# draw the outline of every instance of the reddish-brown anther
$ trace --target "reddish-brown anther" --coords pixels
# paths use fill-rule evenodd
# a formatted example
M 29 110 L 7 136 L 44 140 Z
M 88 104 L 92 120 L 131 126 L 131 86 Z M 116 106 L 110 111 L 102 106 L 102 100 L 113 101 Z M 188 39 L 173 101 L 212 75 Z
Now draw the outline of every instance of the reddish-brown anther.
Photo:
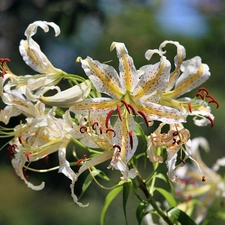
M 83 133 L 87 132 L 87 127 L 85 126 L 81 126 L 80 128 L 80 132 Z
M 129 114 L 130 114 L 130 110 L 128 105 L 126 101 L 125 100 L 121 100 L 121 101 L 125 106 Z
M 208 116 L 205 117 L 210 121 L 211 125 L 212 128 L 214 126 L 214 122 L 212 118 Z
M 181 156 L 180 158 L 180 159 L 183 164 L 187 164 L 186 163 L 184 159 L 183 160 Z
M 8 58 L 0 58 L 1 66 L 3 67 L 5 63 L 10 62 L 10 59 Z
M 205 176 L 202 176 L 202 182 L 205 182 L 206 180 Z
M 131 109 L 132 113 L 136 116 L 137 113 L 133 106 L 129 104 L 127 104 L 130 109 Z
M 113 137 L 117 136 L 116 135 L 116 131 L 114 129 L 110 128 L 109 127 L 106 131 L 106 133 L 110 132 L 108 131 L 113 132 Z
M 26 155 L 27 161 L 30 162 L 30 158 L 31 152 L 27 152 Z
M 114 111 L 113 109 L 109 111 L 106 116 L 105 127 L 108 128 L 108 125 L 110 117 Z
M 98 127 L 98 122 L 94 122 L 92 125 L 92 129 L 95 130 L 96 128 L 97 125 Z
M 83 162 L 87 157 L 85 153 L 84 156 L 84 157 L 80 159 L 76 162 L 75 166 L 79 166 L 81 162 Z
M 114 149 L 117 148 L 119 149 L 119 152 L 121 152 L 121 147 L 119 145 L 115 144 L 113 146 Z
M 147 117 L 145 113 L 143 111 L 139 110 L 137 112 L 142 116 L 148 128 L 148 126 L 149 126 Z
M 199 93 L 198 94 L 197 92 L 196 97 L 202 97 L 200 98 L 204 100 L 204 98 L 203 94 Z
M 13 144 L 11 145 L 9 145 L 7 149 L 8 151 L 8 155 L 10 159 L 13 159 L 14 157 L 15 152 L 16 154 L 15 148 L 16 150 L 17 145 Z
M 132 150 L 133 148 L 133 140 L 132 131 L 129 131 L 129 132 L 130 146 Z
M 192 112 L 192 108 L 190 103 L 188 103 L 188 109 L 190 112 L 191 114 Z
M 208 96 L 208 90 L 206 88 L 202 87 L 200 89 L 199 87 L 199 92 L 202 91 L 204 91 Z

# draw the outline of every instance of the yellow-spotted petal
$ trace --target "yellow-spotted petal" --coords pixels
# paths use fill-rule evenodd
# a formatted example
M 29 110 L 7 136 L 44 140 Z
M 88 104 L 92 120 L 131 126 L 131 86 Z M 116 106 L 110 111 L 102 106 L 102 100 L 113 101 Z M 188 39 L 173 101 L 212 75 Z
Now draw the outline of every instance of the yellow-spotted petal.
M 186 119 L 186 114 L 176 109 L 171 107 L 165 106 L 155 103 L 150 102 L 146 102 L 142 101 L 144 102 L 136 102 L 140 105 L 138 105 L 139 110 L 140 110 L 145 113 L 147 117 L 150 121 L 157 120 L 167 124 L 184 122 Z
M 106 64 L 103 64 L 98 61 L 93 59 L 89 57 L 88 56 L 85 60 L 81 60 L 82 67 L 84 70 L 86 74 L 95 86 L 98 91 L 102 93 L 104 93 L 112 97 L 113 98 L 118 99 L 122 97 L 125 93 L 124 86 L 116 71 L 113 67 Z
M 160 51 L 164 54 L 167 52 L 162 49 L 165 48 L 167 44 L 172 44 L 176 46 L 177 48 L 177 54 L 174 59 L 175 69 L 171 74 L 170 77 L 169 81 L 167 85 L 166 91 L 167 91 L 171 90 L 174 86 L 176 81 L 180 74 L 181 65 L 183 61 L 183 60 L 186 56 L 186 52 L 185 48 L 181 45 L 180 46 L 179 42 L 173 41 L 163 41 L 165 42 L 161 43 L 160 48 L 159 46 Z
M 171 66 L 169 61 L 163 56 L 161 56 L 160 62 L 153 65 L 147 65 L 140 68 L 139 71 L 143 71 L 143 75 L 140 76 L 140 79 L 137 85 L 133 94 L 135 98 L 139 99 L 144 96 L 148 96 L 148 97 L 152 95 L 156 92 L 159 92 L 166 88 L 170 75 L 170 70 Z M 157 53 L 159 52 L 155 52 L 153 53 Z
M 90 112 L 94 113 L 92 114 L 106 113 L 111 109 L 116 109 L 117 101 L 114 100 L 110 98 L 102 97 L 103 98 L 99 98 L 85 99 L 84 101 L 78 102 L 74 104 L 70 107 L 70 111 L 80 114 L 87 114 Z
M 181 69 L 183 72 L 181 76 L 178 79 L 175 86 L 174 90 L 165 94 L 167 96 L 172 98 L 176 98 L 192 90 L 200 85 L 206 81 L 210 76 L 209 68 L 206 64 L 202 64 L 201 59 L 201 58 L 197 56 L 193 58 L 184 62 L 183 63 Z
M 125 90 L 131 93 L 137 84 L 138 80 L 138 73 L 135 68 L 133 60 L 129 55 L 124 43 L 114 42 L 113 42 L 110 48 L 111 52 L 114 48 L 116 48 L 117 54 L 117 56 L 119 60 L 119 68 L 121 80 L 124 86 L 125 86 Z
M 29 25 L 25 32 L 25 36 L 27 36 L 27 40 L 21 40 L 20 44 L 19 49 L 24 61 L 34 70 L 40 73 L 56 74 L 56 73 L 60 74 L 64 72 L 60 69 L 55 68 L 50 62 L 46 56 L 41 50 L 39 45 L 32 39 L 32 36 L 37 33 L 37 28 L 40 27 L 45 31 L 43 32 L 48 32 L 49 30 L 49 26 L 53 27 L 56 36 L 60 33 L 60 29 L 57 25 L 52 22 L 41 21 L 37 21 Z
M 42 96 L 38 99 L 42 102 L 48 105 L 60 107 L 65 108 L 67 108 L 74 105 L 77 102 L 79 102 L 85 99 L 89 95 L 91 88 L 91 82 L 88 80 L 87 80 L 79 84 L 67 89 L 64 91 L 59 92 L 53 96 L 49 97 L 46 97 Z

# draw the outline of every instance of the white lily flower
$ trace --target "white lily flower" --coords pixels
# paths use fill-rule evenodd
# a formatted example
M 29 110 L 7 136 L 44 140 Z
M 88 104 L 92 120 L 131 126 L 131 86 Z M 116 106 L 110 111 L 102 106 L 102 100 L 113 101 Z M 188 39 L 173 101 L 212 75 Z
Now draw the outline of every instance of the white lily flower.
M 127 164 L 134 154 L 137 148 L 138 140 L 134 132 L 136 128 L 134 117 L 134 115 L 139 115 L 144 118 L 145 122 L 149 127 L 148 120 L 159 120 L 168 123 L 185 122 L 185 114 L 176 109 L 158 104 L 155 100 L 154 94 L 162 91 L 166 86 L 169 79 L 170 63 L 164 56 L 157 51 L 153 52 L 160 55 L 160 62 L 153 65 L 147 65 L 142 67 L 137 71 L 134 65 L 133 59 L 129 55 L 124 43 L 113 42 L 111 46 L 110 50 L 116 49 L 119 62 L 119 68 L 120 72 L 119 75 L 113 67 L 102 63 L 89 57 L 83 60 L 79 58 L 83 68 L 89 78 L 98 91 L 109 96 L 110 97 L 103 97 L 87 99 L 83 101 L 74 104 L 70 109 L 73 113 L 88 115 L 89 112 L 92 115 L 104 114 L 106 119 L 105 123 L 107 129 L 110 128 L 115 132 L 115 136 L 112 140 L 112 146 L 115 146 L 115 155 L 120 155 L 112 160 L 111 164 L 113 168 L 118 169 L 124 174 L 123 167 L 119 159 L 127 166 Z M 114 110 L 117 110 L 119 118 L 111 128 L 109 124 L 110 118 Z
M 177 177 L 175 173 L 176 166 L 177 156 L 178 151 L 182 150 L 185 151 L 182 145 L 188 145 L 189 147 L 190 137 L 190 132 L 186 129 L 184 128 L 182 124 L 170 124 L 170 128 L 168 132 L 169 133 L 161 133 L 161 129 L 166 124 L 162 123 L 161 123 L 157 129 L 148 137 L 148 142 L 147 153 L 150 161 L 153 162 L 157 162 L 161 163 L 163 162 L 163 158 L 155 153 L 155 148 L 160 147 L 165 147 L 167 152 L 167 158 L 166 162 L 168 170 L 167 174 L 171 181 L 175 182 L 177 179 Z M 189 152 L 185 152 L 186 155 L 189 155 Z
M 189 60 L 183 61 L 186 56 L 186 52 L 184 47 L 177 42 L 169 41 L 165 41 L 160 45 L 159 50 L 162 55 L 166 53 L 163 49 L 168 44 L 172 44 L 176 46 L 177 50 L 177 54 L 174 60 L 175 64 L 175 70 L 171 74 L 168 82 L 166 87 L 163 92 L 160 100 L 160 104 L 168 106 L 179 109 L 184 112 L 190 115 L 194 116 L 194 121 L 196 125 L 200 126 L 204 126 L 211 123 L 211 126 L 213 126 L 214 117 L 211 113 L 211 110 L 207 102 L 207 98 L 209 99 L 209 103 L 215 103 L 217 107 L 219 106 L 218 102 L 211 96 L 205 88 L 200 88 L 195 98 L 192 99 L 187 97 L 183 98 L 180 97 L 198 87 L 206 81 L 211 75 L 207 64 L 202 63 L 201 59 L 198 55 Z M 151 50 L 147 50 L 146 55 L 151 54 Z M 198 96 L 201 99 L 197 99 Z
M 28 181 L 24 172 L 27 169 L 29 169 L 30 163 L 41 159 L 55 152 L 58 152 L 59 162 L 59 172 L 63 173 L 66 176 L 71 180 L 71 195 L 74 201 L 80 206 L 85 206 L 79 202 L 74 192 L 74 184 L 77 179 L 77 176 L 70 167 L 69 163 L 66 159 L 66 148 L 73 137 L 69 134 L 73 128 L 69 125 L 68 121 L 64 121 L 63 119 L 53 117 L 55 113 L 55 108 L 51 109 L 46 115 L 45 108 L 41 102 L 40 104 L 44 107 L 40 107 L 39 116 L 32 118 L 27 118 L 27 123 L 23 125 L 22 124 L 16 127 L 12 134 L 16 136 L 10 141 L 10 146 L 8 147 L 12 160 L 12 164 L 18 176 L 26 183 L 28 187 L 34 190 L 40 190 L 44 188 L 44 182 L 37 186 L 33 184 Z
M 225 197 L 225 186 L 224 179 L 216 172 L 221 166 L 225 166 L 225 158 L 218 159 L 212 168 L 209 168 L 202 160 L 199 152 L 200 148 L 208 152 L 209 150 L 209 145 L 206 139 L 202 137 L 193 138 L 191 146 L 192 155 L 193 159 L 197 162 L 199 166 L 197 164 L 191 165 L 186 164 L 182 167 L 177 168 L 177 173 L 179 177 L 177 184 L 176 182 L 176 187 L 177 195 L 186 198 L 184 199 L 194 197 L 195 199 L 199 197 L 201 204 L 200 206 L 196 205 L 196 216 L 195 220 L 198 225 L 205 218 L 209 205 L 213 202 L 215 198 L 220 197 Z M 191 202 L 186 201 L 177 206 L 181 208 L 185 211 L 190 206 Z M 199 169 L 200 166 L 201 172 Z

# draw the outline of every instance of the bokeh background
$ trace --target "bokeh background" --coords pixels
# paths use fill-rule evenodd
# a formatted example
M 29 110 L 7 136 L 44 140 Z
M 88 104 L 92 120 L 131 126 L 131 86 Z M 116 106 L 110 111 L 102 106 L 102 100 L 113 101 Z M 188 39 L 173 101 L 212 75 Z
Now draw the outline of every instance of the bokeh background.
M 191 137 L 203 136 L 207 138 L 210 144 L 211 152 L 201 154 L 205 162 L 210 166 L 219 158 L 224 156 L 225 150 L 224 102 L 225 86 L 225 0 L 219 0 L 78 0 L 0 0 L 0 57 L 8 57 L 11 61 L 9 65 L 13 72 L 22 75 L 35 73 L 23 61 L 18 50 L 20 40 L 25 39 L 24 32 L 28 25 L 37 20 L 45 20 L 57 23 L 61 29 L 61 34 L 55 39 L 52 29 L 47 35 L 40 28 L 34 38 L 39 44 L 54 66 L 75 74 L 84 74 L 79 65 L 74 62 L 79 55 L 84 58 L 88 55 L 102 62 L 113 60 L 118 65 L 115 52 L 110 53 L 109 48 L 113 41 L 124 42 L 137 67 L 138 68 L 147 63 L 144 57 L 145 50 L 157 48 L 165 40 L 172 40 L 180 42 L 186 49 L 188 59 L 197 55 L 201 56 L 203 62 L 208 64 L 212 75 L 204 85 L 220 103 L 220 107 L 216 110 L 213 104 L 212 109 L 215 116 L 215 124 L 214 128 L 206 127 L 197 127 L 193 125 L 192 119 L 188 119 L 187 128 L 191 129 Z M 0 153 L 0 225 L 58 225 L 62 224 L 67 225 L 99 224 L 101 210 L 108 191 L 102 189 L 93 183 L 87 193 L 83 196 L 82 201 L 91 203 L 88 208 L 82 209 L 72 202 L 70 197 L 69 180 L 56 171 L 45 174 L 35 174 L 37 183 L 43 180 L 47 183 L 43 191 L 37 192 L 30 190 L 15 174 L 5 148 Z M 122 205 L 122 195 L 119 195 L 110 207 L 106 219 L 106 224 L 125 224 Z M 129 224 L 133 225 L 137 223 L 135 219 L 135 212 L 138 202 L 132 198 L 132 192 L 127 207 Z M 175 47 L 168 46 L 168 57 L 172 60 L 175 55 Z M 221 198 L 212 206 L 212 213 L 221 206 Z M 222 220 L 214 218 L 210 224 L 224 224 Z M 14 126 L 18 124 L 19 118 L 14 118 L 8 126 Z M 51 156 L 51 161 L 57 161 L 57 156 Z M 8 140 L 0 140 L 1 146 Z M 194 96 L 196 92 L 191 92 L 189 96 Z M 224 175 L 225 170 L 221 170 L 221 175 Z M 77 194 L 80 188 L 78 183 L 77 188 Z M 28 175 L 32 178 L 32 172 Z

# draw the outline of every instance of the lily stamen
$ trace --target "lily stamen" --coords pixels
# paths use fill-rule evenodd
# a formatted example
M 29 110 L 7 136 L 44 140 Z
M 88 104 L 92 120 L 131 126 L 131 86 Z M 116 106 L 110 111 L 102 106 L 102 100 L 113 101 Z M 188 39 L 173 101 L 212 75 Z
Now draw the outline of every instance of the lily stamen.
M 192 112 L 192 107 L 190 103 L 188 103 L 188 109 L 191 114 Z
M 207 96 L 208 94 L 209 93 L 207 89 L 203 87 L 201 87 L 200 89 L 199 87 L 199 92 L 202 91 L 204 91 L 206 94 Z
M 146 115 L 143 111 L 139 110 L 137 112 L 142 116 L 147 126 L 148 128 L 149 126 L 148 120 Z
M 210 121 L 211 125 L 211 129 L 214 125 L 214 122 L 212 118 L 208 116 L 204 117 L 206 118 Z
M 132 131 L 129 131 L 129 132 L 130 146 L 132 150 L 133 148 L 133 142 Z
M 97 125 L 98 127 L 98 122 L 94 122 L 92 125 L 92 129 L 95 130 L 96 128 Z
M 202 176 L 202 182 L 205 182 L 206 180 L 205 176 Z
M 105 127 L 108 128 L 108 124 L 110 117 L 114 111 L 113 109 L 111 110 L 107 113 L 107 114 L 105 122 Z
M 129 104 L 127 104 L 128 106 L 131 110 L 134 115 L 135 117 L 137 113 L 133 106 Z
M 110 132 L 108 131 L 113 132 L 113 137 L 117 136 L 116 135 L 116 131 L 114 129 L 110 128 L 109 127 L 106 131 L 106 133 Z
M 83 133 L 87 132 L 87 127 L 85 126 L 81 126 L 80 128 L 80 132 Z
M 130 110 L 128 104 L 125 100 L 121 100 L 121 101 L 125 106 L 129 114 L 130 114 Z

